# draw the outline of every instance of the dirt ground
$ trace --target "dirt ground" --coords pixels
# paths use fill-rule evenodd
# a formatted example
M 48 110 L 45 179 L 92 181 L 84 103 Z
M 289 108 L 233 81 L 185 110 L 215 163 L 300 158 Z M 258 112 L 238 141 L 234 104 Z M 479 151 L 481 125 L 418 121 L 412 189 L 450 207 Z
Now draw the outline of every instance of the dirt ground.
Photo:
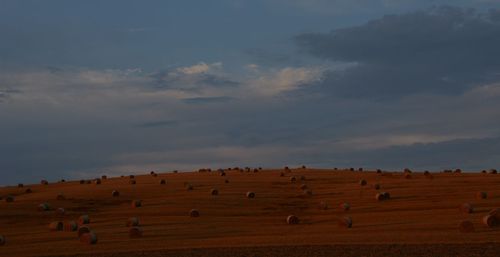
M 309 169 L 293 169 L 281 178 L 282 169 L 253 172 L 226 171 L 226 177 L 216 172 L 161 173 L 156 177 L 147 174 L 136 176 L 137 185 L 130 185 L 128 177 L 103 179 L 101 184 L 80 184 L 76 181 L 43 185 L 30 185 L 0 188 L 0 197 L 15 195 L 15 202 L 7 203 L 4 199 L 0 203 L 0 234 L 5 236 L 7 243 L 0 247 L 0 256 L 247 256 L 500 256 L 500 228 L 488 228 L 480 221 L 492 208 L 500 208 L 500 175 L 461 173 L 434 173 L 432 179 L 414 171 L 408 179 L 401 172 L 378 174 L 372 171 L 358 172 Z M 90 227 L 98 235 L 98 244 L 88 245 L 80 243 L 75 232 L 51 232 L 48 227 L 49 222 L 76 220 L 81 214 L 88 214 L 91 219 Z M 138 217 L 144 232 L 143 238 L 130 239 L 125 224 L 129 217 Z M 474 224 L 475 232 L 461 234 L 457 224 L 469 219 Z M 345 216 L 352 217 L 353 228 L 338 227 L 337 220 Z M 470 202 L 476 210 L 470 214 L 459 212 L 459 205 Z M 375 194 L 382 191 L 389 192 L 392 199 L 385 201 L 376 201 Z M 300 224 L 288 225 L 285 218 L 291 214 L 299 216 Z M 46 201 L 53 210 L 44 212 L 38 211 L 37 206 Z M 142 199 L 143 207 L 131 208 L 132 199 Z M 201 217 L 191 218 L 188 212 L 194 208 L 199 210 Z M 488 199 L 478 199 L 475 194 L 481 191 L 488 192 Z M 307 195 L 298 187 L 305 183 L 313 195 Z M 350 203 L 351 209 L 346 212 L 338 206 L 345 202 Z M 62 216 L 53 211 L 62 206 L 67 212 Z M 248 190 L 256 193 L 254 200 L 246 197 Z M 219 189 L 219 196 L 210 195 L 211 188 Z M 322 201 L 330 206 L 325 210 L 318 207 Z M 186 182 L 194 186 L 190 192 L 184 188 Z M 111 195 L 113 189 L 120 192 L 119 198 Z M 57 201 L 57 194 L 63 194 L 66 199 Z M 360 179 L 365 179 L 368 185 L 360 186 Z M 167 181 L 165 185 L 159 184 L 160 178 Z M 296 182 L 289 181 L 292 176 L 298 178 Z M 378 190 L 373 187 L 376 183 L 382 187 Z M 30 187 L 34 193 L 24 193 Z

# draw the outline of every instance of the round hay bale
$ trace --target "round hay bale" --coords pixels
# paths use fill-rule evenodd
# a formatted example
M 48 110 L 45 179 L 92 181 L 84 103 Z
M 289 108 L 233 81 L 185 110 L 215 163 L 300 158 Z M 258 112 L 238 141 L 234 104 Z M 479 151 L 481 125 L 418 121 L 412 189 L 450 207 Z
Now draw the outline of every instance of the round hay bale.
M 210 194 L 214 196 L 218 195 L 219 193 L 220 192 L 216 189 L 215 188 L 211 189 Z
M 85 180 L 80 180 L 79 183 L 81 184 L 85 184 Z
M 56 198 L 56 200 L 66 200 L 66 197 L 63 195 L 65 194 L 59 193 Z
M 285 173 L 284 172 L 280 172 L 280 177 L 284 177 L 285 175 Z
M 94 232 L 90 231 L 90 232 L 83 234 L 80 237 L 80 242 L 86 244 L 92 245 L 97 243 L 98 239 L 97 240 L 97 236 Z
M 49 225 L 49 229 L 52 231 L 62 231 L 64 226 L 63 222 L 59 221 L 54 221 L 56 222 L 51 222 Z
M 495 169 L 490 169 L 490 172 L 488 173 L 493 174 L 497 174 L 497 170 Z
M 322 201 L 318 204 L 318 208 L 321 210 L 328 210 L 329 208 L 328 204 L 326 202 Z
M 101 178 L 102 180 L 106 180 L 107 178 L 107 176 L 106 175 L 102 175 Z
M 425 169 L 424 174 L 426 176 L 430 175 L 430 173 L 427 169 L 426 171 Z
M 38 205 L 38 210 L 41 211 L 49 211 L 50 209 L 50 205 L 47 203 L 42 203 Z
M 290 181 L 292 182 L 296 182 L 297 178 L 295 176 L 291 176 L 293 177 L 290 177 Z
M 172 173 L 176 174 L 177 172 L 178 174 L 178 170 L 173 170 Z
M 475 231 L 475 229 L 473 223 L 471 221 L 465 220 L 467 221 L 461 221 L 459 224 L 459 231 L 463 233 L 470 233 Z
M 486 192 L 477 192 L 476 194 L 476 198 L 479 199 L 487 199 L 487 195 L 488 196 Z
M 459 210 L 464 213 L 468 213 L 469 214 L 474 212 L 474 210 L 473 206 L 469 203 L 465 203 L 460 206 Z
M 381 169 L 377 169 L 376 172 L 378 174 L 382 173 L 382 170 Z
M 254 192 L 250 192 L 250 191 L 246 193 L 246 197 L 250 199 L 255 198 L 255 193 Z
M 484 225 L 491 228 L 495 227 L 500 226 L 500 218 L 499 220 L 496 216 L 489 214 L 485 216 L 484 216 L 482 220 Z
M 23 188 L 24 186 L 24 184 L 20 183 L 18 184 L 18 188 Z
M 131 179 L 130 181 L 129 179 L 129 184 L 134 185 L 137 183 L 135 179 Z
M 129 179 L 135 179 L 135 175 L 129 175 Z
M 389 200 L 390 198 L 390 194 L 386 192 L 380 192 L 382 193 L 378 193 L 375 195 L 375 199 L 379 201 Z
M 297 216 L 293 215 L 289 215 L 286 219 L 287 224 L 292 225 L 298 224 L 299 222 L 299 218 Z
M 15 197 L 11 195 L 9 195 L 5 197 L 5 201 L 8 203 L 11 203 L 15 201 Z
M 351 217 L 346 217 L 348 216 L 340 218 L 339 218 L 337 223 L 339 227 L 347 228 L 351 228 L 352 226 L 352 221 Z
M 363 168 L 359 168 L 358 171 L 362 172 L 363 170 Z
M 48 185 L 48 181 L 46 180 L 41 180 L 40 184 L 41 182 L 41 185 Z
M 166 180 L 165 179 L 161 179 L 160 182 L 161 185 L 165 185 L 166 184 Z
M 489 216 L 490 215 L 494 216 L 500 220 L 500 208 L 495 208 L 497 209 L 493 209 L 489 212 Z
M 340 205 L 340 209 L 344 211 L 349 211 L 351 206 L 350 205 L 349 203 L 341 203 Z
M 115 190 L 112 191 L 112 196 L 115 197 L 119 197 L 120 195 L 119 191 Z
M 133 239 L 137 238 L 141 238 L 143 236 L 143 232 L 142 228 L 135 226 L 130 228 L 129 229 L 129 238 Z
M 454 173 L 462 173 L 462 170 L 460 169 L 456 169 L 455 168 Z
M 373 186 L 375 190 L 379 190 L 381 188 L 380 184 L 377 183 L 373 185 Z
M 299 187 L 299 189 L 303 190 L 308 189 L 308 186 L 305 184 L 301 184 Z
M 94 180 L 94 184 L 99 185 L 102 183 L 101 179 L 97 178 L 95 179 Z
M 33 192 L 31 188 L 27 188 L 25 191 L 25 193 L 32 193 Z
M 287 166 L 285 166 L 284 169 L 286 172 L 291 172 L 290 168 Z
M 72 232 L 77 231 L 78 227 L 78 224 L 74 221 L 66 221 L 68 222 L 64 222 L 63 231 L 68 232 Z
M 189 191 L 193 190 L 193 185 L 192 185 L 188 183 L 185 185 L 185 189 Z
M 2 235 L 0 235 L 0 246 L 2 246 L 6 244 L 6 240 L 4 236 Z
M 361 179 L 359 182 L 360 185 L 363 186 L 367 185 L 367 181 L 365 179 Z
M 89 215 L 81 215 L 78 219 L 78 224 L 81 226 L 86 224 L 90 224 L 90 219 Z
M 61 216 L 65 215 L 66 211 L 65 213 L 65 209 L 60 207 L 61 208 L 57 208 L 56 210 L 56 214 L 60 216 Z
M 127 228 L 128 227 L 132 227 L 139 226 L 139 219 L 136 217 L 131 217 L 133 218 L 129 218 L 126 223 Z
M 80 226 L 77 231 L 78 238 L 79 237 L 80 237 L 85 234 L 88 233 L 92 232 L 91 231 L 91 229 L 87 226 Z
M 349 168 L 349 171 L 353 171 L 352 172 L 356 170 L 353 168 Z
M 189 216 L 192 217 L 199 217 L 200 215 L 199 211 L 196 209 L 192 209 L 191 211 L 190 209 Z
M 131 205 L 132 208 L 135 208 L 142 207 L 142 201 L 140 200 L 132 200 Z

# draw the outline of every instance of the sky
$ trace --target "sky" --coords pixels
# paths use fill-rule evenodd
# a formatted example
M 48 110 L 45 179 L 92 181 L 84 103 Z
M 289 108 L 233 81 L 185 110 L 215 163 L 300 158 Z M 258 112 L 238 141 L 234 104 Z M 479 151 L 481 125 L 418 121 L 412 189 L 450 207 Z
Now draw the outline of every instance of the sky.
M 500 0 L 232 0 L 200 1 L 189 0 L 108 0 L 67 1 L 63 0 L 0 0 L 0 185 L 62 179 L 92 178 L 103 174 L 116 175 L 161 171 L 242 166 L 278 167 L 300 165 L 328 168 L 335 167 L 357 167 L 399 170 L 404 168 L 437 170 L 457 168 L 472 171 L 500 167 Z

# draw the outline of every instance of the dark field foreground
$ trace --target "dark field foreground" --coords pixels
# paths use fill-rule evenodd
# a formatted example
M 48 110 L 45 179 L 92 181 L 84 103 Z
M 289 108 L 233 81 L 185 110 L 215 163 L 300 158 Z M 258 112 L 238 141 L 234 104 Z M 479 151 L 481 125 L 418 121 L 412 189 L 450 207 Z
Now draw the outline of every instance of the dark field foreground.
M 430 244 L 388 245 L 346 245 L 324 246 L 279 246 L 257 247 L 233 248 L 218 248 L 179 250 L 173 250 L 133 252 L 92 255 L 98 257 L 205 257 L 209 256 L 228 257 L 387 257 L 391 256 L 404 257 L 406 256 L 411 257 L 498 257 L 500 252 L 500 244 L 463 244 L 459 245 L 453 244 Z M 83 257 L 89 255 L 71 255 L 71 257 Z
M 374 171 L 342 171 L 311 169 L 292 169 L 289 173 L 281 169 L 252 172 L 227 171 L 224 177 L 218 172 L 159 173 L 156 177 L 149 174 L 134 177 L 137 184 L 131 184 L 129 177 L 102 179 L 101 184 L 81 184 L 77 181 L 7 187 L 0 188 L 0 233 L 6 240 L 5 246 L 0 245 L 0 256 L 12 257 L 35 256 L 223 256 L 432 256 L 442 257 L 447 256 L 500 256 L 500 227 L 487 227 L 482 220 L 492 209 L 500 207 L 500 174 L 436 173 L 429 176 L 416 172 L 406 176 L 401 172 L 379 174 Z M 79 242 L 76 232 L 50 231 L 48 223 L 56 221 L 75 221 L 82 214 L 89 214 L 90 226 L 99 239 L 96 245 L 90 245 Z M 126 221 L 132 217 L 138 217 L 143 233 L 142 237 L 130 238 Z M 338 226 L 338 220 L 347 216 L 352 217 L 352 228 Z M 459 230 L 459 223 L 469 220 L 473 230 L 465 234 Z M 389 192 L 391 199 L 377 202 L 375 195 L 379 192 Z M 299 224 L 288 225 L 285 218 L 292 214 L 299 218 Z M 458 208 L 465 202 L 474 207 L 470 214 Z M 142 207 L 133 208 L 130 202 L 135 199 L 142 199 Z M 36 210 L 40 203 L 48 203 L 50 210 L 44 211 Z M 192 209 L 199 210 L 199 217 L 189 217 Z M 341 209 L 341 203 L 350 203 L 350 210 Z M 249 191 L 255 192 L 255 198 L 250 199 L 245 195 Z M 15 198 L 11 203 L 4 200 L 9 194 Z M 479 192 L 486 192 L 486 198 L 477 197 Z M 61 207 L 65 209 L 64 215 L 55 211 Z M 211 195 L 212 188 L 219 190 L 217 195 Z M 119 191 L 119 196 L 112 196 L 113 189 Z M 361 179 L 366 180 L 366 185 L 359 184 Z M 187 184 L 192 185 L 192 190 L 185 189 Z M 25 193 L 29 187 L 33 192 Z M 166 179 L 165 185 L 159 182 Z

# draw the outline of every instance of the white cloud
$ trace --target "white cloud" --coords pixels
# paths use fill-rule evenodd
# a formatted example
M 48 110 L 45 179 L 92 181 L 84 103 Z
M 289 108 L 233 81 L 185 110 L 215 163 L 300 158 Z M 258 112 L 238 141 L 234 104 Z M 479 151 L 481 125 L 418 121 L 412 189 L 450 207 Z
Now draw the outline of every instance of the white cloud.
M 222 63 L 220 62 L 213 63 L 211 64 L 207 64 L 203 62 L 187 67 L 181 67 L 177 69 L 177 71 L 183 73 L 183 74 L 192 75 L 196 74 L 207 73 L 211 71 L 218 70 L 222 68 Z
M 244 67 L 248 70 L 252 72 L 258 72 L 259 70 L 259 65 L 255 64 L 248 64 Z
M 323 67 L 306 67 L 298 68 L 288 67 L 275 71 L 268 72 L 255 79 L 248 81 L 250 87 L 258 93 L 265 96 L 270 96 L 298 89 L 299 87 L 308 85 L 315 82 L 320 81 L 325 70 Z

